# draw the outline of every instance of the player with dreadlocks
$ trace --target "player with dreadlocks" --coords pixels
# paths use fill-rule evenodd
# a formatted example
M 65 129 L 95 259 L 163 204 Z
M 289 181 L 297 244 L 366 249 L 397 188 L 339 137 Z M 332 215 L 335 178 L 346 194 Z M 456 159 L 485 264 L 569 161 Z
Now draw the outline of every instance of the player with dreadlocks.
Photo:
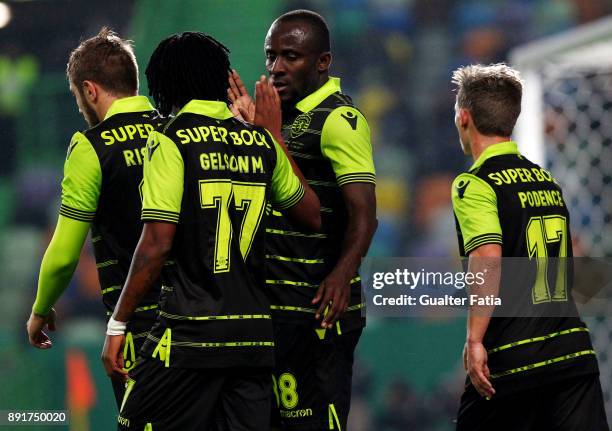
M 227 89 L 227 83 L 221 78 L 227 75 L 229 66 L 229 49 L 210 36 L 200 33 L 185 33 L 181 35 L 174 35 L 162 41 L 152 55 L 145 73 L 148 80 L 149 92 L 161 114 L 168 115 L 174 111 L 179 106 L 183 106 L 193 99 L 203 99 L 206 95 L 207 99 L 228 102 Z M 201 72 L 197 76 L 189 72 L 195 67 Z
M 161 132 L 151 132 L 144 168 L 142 220 L 145 224 L 123 291 L 108 326 L 103 361 L 108 373 L 121 372 L 120 353 L 125 328 L 139 300 L 161 273 L 162 287 L 157 320 L 141 350 L 141 358 L 131 372 L 119 417 L 119 429 L 187 430 L 196 429 L 247 430 L 259 431 L 269 429 L 270 377 L 274 354 L 270 307 L 264 292 L 264 239 L 267 205 L 284 212 L 296 222 L 311 230 L 320 229 L 320 202 L 299 173 L 294 171 L 283 144 L 278 144 L 264 125 L 280 134 L 280 97 L 264 77 L 256 86 L 258 103 L 254 126 L 235 119 L 227 104 L 227 78 L 230 68 L 227 48 L 211 37 L 201 33 L 186 32 L 168 38 L 161 42 L 153 54 L 146 71 L 151 95 L 162 113 L 176 115 Z

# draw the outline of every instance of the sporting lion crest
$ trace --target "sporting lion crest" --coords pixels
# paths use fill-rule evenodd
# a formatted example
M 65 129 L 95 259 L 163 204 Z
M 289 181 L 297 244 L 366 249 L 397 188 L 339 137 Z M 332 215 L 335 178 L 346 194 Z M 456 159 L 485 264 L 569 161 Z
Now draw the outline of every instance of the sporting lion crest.
M 312 118 L 312 113 L 303 113 L 298 116 L 293 122 L 291 128 L 291 138 L 295 138 L 303 134 L 308 128 L 311 122 Z

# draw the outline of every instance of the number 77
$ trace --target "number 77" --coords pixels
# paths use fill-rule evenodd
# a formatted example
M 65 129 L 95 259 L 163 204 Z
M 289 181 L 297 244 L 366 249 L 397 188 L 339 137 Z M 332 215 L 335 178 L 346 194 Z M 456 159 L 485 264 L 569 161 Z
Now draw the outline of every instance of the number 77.
M 229 272 L 231 258 L 230 253 L 233 234 L 232 224 L 229 212 L 229 206 L 233 200 L 236 210 L 244 212 L 239 234 L 240 251 L 243 259 L 247 258 L 254 238 L 260 224 L 265 207 L 266 183 L 257 183 L 233 181 L 229 179 L 215 179 L 213 180 L 199 180 L 199 187 L 201 208 L 206 209 L 217 209 L 217 215 L 214 260 L 214 273 Z

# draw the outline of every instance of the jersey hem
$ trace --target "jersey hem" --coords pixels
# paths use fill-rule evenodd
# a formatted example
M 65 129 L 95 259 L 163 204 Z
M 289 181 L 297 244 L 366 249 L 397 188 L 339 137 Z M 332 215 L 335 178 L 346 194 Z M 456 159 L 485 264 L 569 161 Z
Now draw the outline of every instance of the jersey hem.
M 94 218 L 96 214 L 96 211 L 91 211 L 83 210 L 71 207 L 62 203 L 60 206 L 59 214 L 65 217 L 73 219 L 78 221 L 91 222 Z
M 175 212 L 157 209 L 144 208 L 142 211 L 141 220 L 144 221 L 156 221 L 169 222 L 173 223 L 178 224 L 180 214 Z
M 351 183 L 367 183 L 376 184 L 375 174 L 370 173 L 363 172 L 359 173 L 352 173 L 340 175 L 337 178 L 337 182 L 339 186 L 342 186 Z
M 287 209 L 295 205 L 303 198 L 305 194 L 305 190 L 302 184 L 300 183 L 299 189 L 292 195 L 288 198 L 282 201 L 273 203 L 273 207 L 276 209 L 281 210 Z
M 501 235 L 496 233 L 492 233 L 486 234 L 479 235 L 473 238 L 465 244 L 464 248 L 466 254 L 483 245 L 488 244 L 503 244 Z

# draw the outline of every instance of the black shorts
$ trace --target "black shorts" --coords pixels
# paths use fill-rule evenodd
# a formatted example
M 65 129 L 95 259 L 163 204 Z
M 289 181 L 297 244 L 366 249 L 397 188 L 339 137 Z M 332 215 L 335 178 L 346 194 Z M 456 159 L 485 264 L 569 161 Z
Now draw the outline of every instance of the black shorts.
M 182 368 L 166 368 L 159 360 L 139 359 L 138 363 L 130 373 L 130 377 L 118 419 L 118 430 L 147 430 L 162 431 L 173 430 L 256 431 L 269 430 L 270 395 L 271 387 L 269 368 L 190 369 Z
M 564 380 L 527 391 L 518 392 L 511 395 L 496 397 L 486 400 L 477 393 L 471 384 L 461 398 L 456 431 L 487 431 L 491 430 L 502 431 L 609 431 L 598 374 L 590 374 Z
M 273 401 L 272 424 L 284 430 L 315 431 L 328 430 L 344 431 L 346 428 L 351 398 L 351 386 L 354 352 L 362 331 L 361 327 L 345 333 L 338 333 L 337 327 L 317 333 L 311 322 L 306 324 L 296 323 L 275 323 L 275 354 L 276 364 L 273 381 L 274 397 Z
M 126 340 L 123 351 L 124 363 L 124 369 L 128 371 L 132 369 L 136 362 L 137 355 L 145 340 L 148 333 L 148 331 L 135 334 L 131 332 L 126 332 Z M 123 382 L 115 379 L 111 379 L 112 386 L 117 406 L 119 409 L 124 396 L 126 384 Z

